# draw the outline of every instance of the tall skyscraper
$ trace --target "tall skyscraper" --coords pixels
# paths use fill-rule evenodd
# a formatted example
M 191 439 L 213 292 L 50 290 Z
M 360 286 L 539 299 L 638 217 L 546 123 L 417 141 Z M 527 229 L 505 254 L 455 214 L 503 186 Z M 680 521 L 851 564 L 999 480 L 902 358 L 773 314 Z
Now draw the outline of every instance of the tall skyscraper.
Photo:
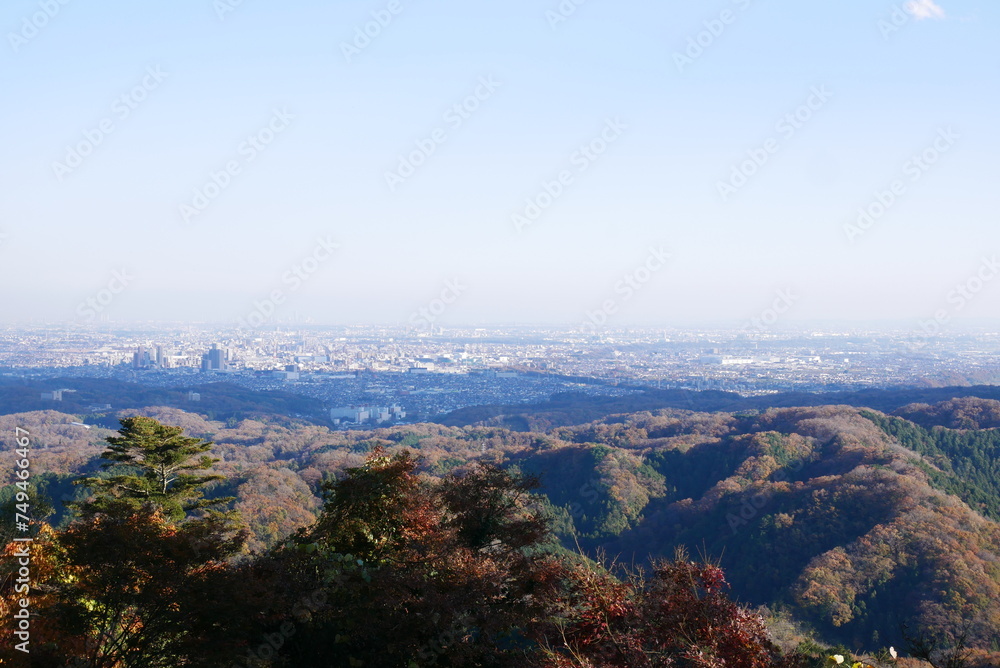
M 227 349 L 219 348 L 217 344 L 213 344 L 210 350 L 202 356 L 202 360 L 201 371 L 224 371 L 228 370 L 228 364 L 229 354 Z
M 159 368 L 163 369 L 171 367 L 171 363 L 172 351 L 161 345 L 156 345 L 156 363 Z
M 152 364 L 152 358 L 149 351 L 143 346 L 139 346 L 133 356 L 132 365 L 135 370 L 148 369 Z

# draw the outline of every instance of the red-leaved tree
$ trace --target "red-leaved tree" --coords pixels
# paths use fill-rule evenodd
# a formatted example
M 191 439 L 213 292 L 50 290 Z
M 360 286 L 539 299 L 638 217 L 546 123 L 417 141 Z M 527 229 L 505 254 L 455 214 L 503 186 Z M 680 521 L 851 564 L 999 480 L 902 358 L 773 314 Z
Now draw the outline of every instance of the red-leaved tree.
M 617 579 L 606 569 L 594 564 L 578 565 L 567 572 L 559 617 L 539 640 L 545 655 L 542 665 L 552 668 L 656 668 L 664 667 L 717 668 L 737 666 L 741 668 L 771 668 L 795 665 L 793 658 L 784 658 L 770 641 L 762 618 L 731 601 L 725 592 L 728 587 L 721 569 L 714 565 L 692 563 L 680 554 L 676 559 L 656 562 L 647 578 L 635 572 L 623 580 Z

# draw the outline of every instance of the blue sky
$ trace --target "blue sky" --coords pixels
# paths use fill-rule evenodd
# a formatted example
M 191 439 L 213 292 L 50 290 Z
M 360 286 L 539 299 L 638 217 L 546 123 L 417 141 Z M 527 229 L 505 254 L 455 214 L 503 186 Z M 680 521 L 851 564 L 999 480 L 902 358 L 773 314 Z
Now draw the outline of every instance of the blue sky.
M 80 305 L 96 297 L 106 318 L 237 322 L 277 295 L 274 318 L 302 316 L 329 323 L 406 322 L 456 279 L 462 288 L 441 323 L 534 322 L 577 324 L 612 299 L 608 325 L 669 325 L 724 320 L 740 323 L 761 313 L 782 289 L 796 295 L 786 320 L 925 319 L 944 309 L 949 319 L 1000 317 L 1000 284 L 980 267 L 1000 250 L 997 117 L 1000 73 L 999 4 L 980 1 L 793 3 L 746 0 L 697 3 L 595 0 L 479 2 L 295 2 L 186 0 L 171 3 L 10 0 L 0 10 L 1 27 L 0 262 L 5 322 L 38 319 L 85 322 Z M 671 258 L 629 293 L 619 283 L 643 267 L 651 248 L 664 249 Z M 849 228 L 886 193 L 896 181 L 900 195 L 865 229 Z M 420 145 L 434 147 L 406 179 L 387 179 Z M 207 185 L 215 196 L 202 211 L 194 207 Z M 958 301 L 953 290 L 971 280 L 975 291 Z M 546 194 L 561 174 L 569 176 L 557 197 Z M 530 201 L 548 205 L 524 225 Z M 925 153 L 934 161 L 914 171 L 911 159 Z M 367 26 L 377 36 L 347 48 Z M 315 271 L 296 282 L 287 277 L 304 266 Z M 71 168 L 75 148 L 90 152 Z M 340 246 L 327 254 L 318 239 Z M 127 281 L 108 286 L 124 268 Z

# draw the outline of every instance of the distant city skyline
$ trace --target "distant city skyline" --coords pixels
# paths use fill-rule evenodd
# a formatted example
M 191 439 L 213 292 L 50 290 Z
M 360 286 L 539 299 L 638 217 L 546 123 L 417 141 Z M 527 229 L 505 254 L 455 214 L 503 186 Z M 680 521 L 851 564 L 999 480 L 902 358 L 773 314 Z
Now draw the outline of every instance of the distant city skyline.
M 253 329 L 291 322 L 406 325 L 415 329 L 513 323 L 565 326 L 594 334 L 614 328 L 760 322 L 777 329 L 815 322 L 884 323 L 944 332 L 1000 321 L 997 169 L 1000 5 L 982 0 L 933 0 L 793 6 L 734 0 L 692 5 L 648 0 L 423 4 L 400 0 L 283 4 L 206 0 L 182 5 L 13 0 L 0 9 L 0 80 L 6 93 L 0 163 L 0 279 L 4 306 L 0 324 L 54 322 L 89 327 L 110 322 L 210 322 Z
M 861 328 L 798 331 L 654 328 L 642 330 L 611 329 L 599 335 L 540 326 L 449 329 L 431 336 L 402 326 L 299 327 L 252 331 L 210 326 L 87 328 L 77 326 L 0 327 L 0 375 L 6 383 L 49 378 L 60 387 L 45 387 L 43 392 L 74 387 L 69 378 L 101 378 L 161 387 L 190 388 L 222 381 L 250 388 L 284 390 L 324 399 L 341 408 L 364 405 L 379 407 L 416 402 L 431 410 L 448 410 L 495 400 L 497 391 L 519 401 L 565 390 L 576 391 L 593 385 L 697 390 L 722 389 L 749 395 L 793 390 L 816 391 L 952 384 L 995 384 L 1000 377 L 997 355 L 1000 344 L 1000 329 L 948 333 L 934 336 L 904 328 L 891 331 L 874 331 Z M 505 389 L 491 386 L 491 379 L 510 381 Z

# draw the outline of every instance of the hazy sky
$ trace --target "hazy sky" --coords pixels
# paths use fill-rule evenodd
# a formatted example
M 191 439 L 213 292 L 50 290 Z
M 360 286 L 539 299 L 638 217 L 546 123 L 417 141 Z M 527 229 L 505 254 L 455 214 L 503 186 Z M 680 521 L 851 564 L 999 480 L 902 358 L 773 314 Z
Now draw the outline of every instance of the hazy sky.
M 1000 4 L 992 0 L 793 2 L 726 0 L 699 3 L 657 0 L 353 1 L 179 0 L 175 2 L 6 0 L 0 12 L 5 44 L 0 49 L 0 273 L 4 322 L 42 318 L 85 323 L 92 318 L 223 321 L 304 315 L 325 322 L 408 322 L 424 307 L 441 323 L 520 322 L 644 324 L 754 318 L 778 301 L 784 319 L 1000 317 L 1000 284 L 991 260 L 1000 250 L 997 123 L 1000 74 Z M 859 208 L 875 214 L 859 223 Z

